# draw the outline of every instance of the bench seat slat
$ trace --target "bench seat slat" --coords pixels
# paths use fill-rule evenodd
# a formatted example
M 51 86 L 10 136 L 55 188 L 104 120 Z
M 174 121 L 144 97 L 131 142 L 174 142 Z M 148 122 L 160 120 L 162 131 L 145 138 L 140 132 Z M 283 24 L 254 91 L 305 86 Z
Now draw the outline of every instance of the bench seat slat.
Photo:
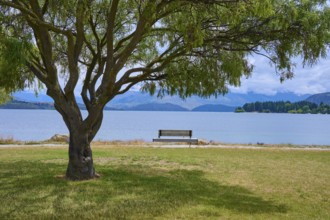
M 177 136 L 188 137 L 192 137 L 192 131 L 190 130 L 159 130 L 159 137 L 162 136 Z

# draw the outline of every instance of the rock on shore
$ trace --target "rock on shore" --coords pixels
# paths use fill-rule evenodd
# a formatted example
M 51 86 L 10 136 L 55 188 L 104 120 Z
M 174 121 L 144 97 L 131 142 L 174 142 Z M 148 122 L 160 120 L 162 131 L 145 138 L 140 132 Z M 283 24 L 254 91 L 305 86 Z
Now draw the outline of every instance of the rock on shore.
M 50 138 L 49 141 L 58 142 L 64 142 L 69 143 L 69 136 L 67 135 L 56 134 Z

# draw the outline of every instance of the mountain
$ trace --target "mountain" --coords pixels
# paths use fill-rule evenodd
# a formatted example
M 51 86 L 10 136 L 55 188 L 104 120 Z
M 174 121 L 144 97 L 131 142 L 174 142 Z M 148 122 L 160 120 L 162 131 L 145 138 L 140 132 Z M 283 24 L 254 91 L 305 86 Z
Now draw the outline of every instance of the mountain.
M 297 95 L 293 93 L 278 93 L 275 95 L 267 95 L 252 93 L 243 94 L 235 93 L 229 93 L 224 96 L 213 97 L 207 98 L 201 98 L 197 96 L 193 96 L 183 100 L 178 96 L 166 96 L 162 98 L 138 91 L 130 91 L 124 94 L 116 96 L 107 106 L 108 107 L 116 109 L 129 109 L 135 106 L 143 105 L 153 103 L 164 104 L 169 103 L 175 105 L 181 106 L 183 108 L 190 110 L 202 105 L 224 105 L 233 107 L 234 106 L 242 106 L 246 103 L 250 103 L 258 101 L 262 102 L 267 101 L 288 101 L 292 102 L 303 101 L 311 95 Z M 23 91 L 24 92 L 18 92 L 13 94 L 14 98 L 20 101 L 33 102 L 52 102 L 51 98 L 41 92 L 36 98 L 35 93 Z M 78 96 L 77 99 L 78 103 L 83 103 L 82 99 Z
M 53 99 L 44 93 L 42 92 L 38 93 L 27 91 L 19 91 L 21 92 L 16 92 L 13 94 L 14 100 L 20 101 L 31 102 L 49 103 L 53 103 Z M 83 101 L 81 97 L 77 96 L 76 97 L 78 103 L 83 103 Z
M 0 109 L 41 109 L 50 110 L 54 110 L 54 104 L 51 102 L 30 102 L 15 100 L 15 99 L 3 105 L 0 105 Z M 80 109 L 85 110 L 86 110 L 86 108 L 84 104 L 80 104 L 80 102 L 78 105 Z M 121 110 L 109 107 L 105 107 L 104 111 L 105 110 Z
M 138 105 L 150 103 L 169 103 L 181 106 L 188 109 L 193 109 L 199 106 L 211 104 L 212 105 L 220 105 L 218 104 L 229 106 L 241 106 L 245 104 L 258 101 L 262 102 L 267 101 L 288 101 L 293 102 L 302 101 L 311 95 L 297 95 L 293 93 L 278 93 L 275 95 L 267 95 L 252 93 L 243 94 L 233 93 L 229 93 L 224 96 L 213 97 L 207 98 L 201 98 L 197 96 L 193 96 L 183 100 L 178 96 L 166 96 L 162 98 L 157 98 L 157 96 L 151 96 L 147 93 L 143 93 L 138 91 L 130 91 L 122 95 L 116 97 L 107 105 L 113 107 L 126 109 Z
M 178 105 L 176 105 L 168 103 L 146 103 L 148 104 L 144 104 L 138 105 L 127 109 L 125 110 L 140 111 L 189 111 L 189 110 Z
M 192 111 L 203 112 L 234 112 L 236 108 L 237 107 L 233 107 L 219 104 L 217 105 L 206 104 L 208 105 L 202 105 L 197 107 L 193 109 L 192 110 Z
M 307 101 L 308 101 L 319 105 L 322 101 L 325 104 L 330 105 L 330 92 L 326 92 L 328 93 L 323 93 L 317 94 L 310 96 L 306 99 L 304 100 Z
M 2 105 L 0 105 L 0 109 L 43 109 L 54 110 L 54 105 L 51 103 L 44 103 L 32 102 L 34 103 L 29 102 L 14 100 L 12 101 Z
M 14 99 L 18 101 L 33 102 L 45 102 L 52 103 L 53 101 L 48 95 L 41 93 L 37 94 L 33 92 L 32 92 L 20 91 L 22 92 L 17 92 L 13 94 Z

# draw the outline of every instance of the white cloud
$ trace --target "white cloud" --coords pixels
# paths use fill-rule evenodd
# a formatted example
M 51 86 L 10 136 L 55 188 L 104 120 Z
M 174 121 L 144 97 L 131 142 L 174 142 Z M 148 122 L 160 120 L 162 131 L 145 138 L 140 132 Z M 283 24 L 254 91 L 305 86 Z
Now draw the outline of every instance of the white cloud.
M 312 94 L 326 92 L 330 91 L 330 58 L 325 59 L 321 59 L 318 63 L 311 67 L 307 66 L 303 67 L 297 59 L 297 67 L 294 69 L 295 75 L 293 79 L 284 81 L 285 82 L 281 83 L 278 75 L 276 75 L 274 67 L 270 65 L 268 60 L 264 57 L 259 56 L 255 56 L 248 59 L 255 67 L 254 71 L 251 77 L 247 79 L 244 76 L 241 80 L 241 87 L 231 87 L 230 90 L 231 92 L 240 93 L 255 92 L 254 93 L 262 94 L 273 95 L 279 92 L 292 92 L 299 95 L 306 94 Z

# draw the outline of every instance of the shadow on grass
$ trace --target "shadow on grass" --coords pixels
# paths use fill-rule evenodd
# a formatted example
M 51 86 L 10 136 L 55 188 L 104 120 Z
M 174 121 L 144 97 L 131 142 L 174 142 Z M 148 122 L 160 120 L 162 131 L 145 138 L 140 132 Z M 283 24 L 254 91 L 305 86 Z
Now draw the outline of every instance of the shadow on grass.
M 11 219 L 11 218 L 22 219 L 28 216 L 38 218 L 72 218 L 91 219 L 96 218 L 125 219 L 142 219 L 158 217 L 163 217 L 180 209 L 189 209 L 189 207 L 200 207 L 204 210 L 211 210 L 208 217 L 218 217 L 223 209 L 236 213 L 247 214 L 270 213 L 285 213 L 287 210 L 286 206 L 266 200 L 239 186 L 222 185 L 217 182 L 207 179 L 202 171 L 196 170 L 176 170 L 166 171 L 147 166 L 121 166 L 109 167 L 101 166 L 97 168 L 102 174 L 101 179 L 81 182 L 70 182 L 54 177 L 65 170 L 66 165 L 49 163 L 20 161 L 13 163 L 0 163 L 0 178 L 1 182 L 0 197 L 1 204 L 0 211 L 0 218 Z
M 103 171 L 104 175 L 109 177 L 116 189 L 128 193 L 137 195 L 137 198 L 143 198 L 150 202 L 150 210 L 156 214 L 159 212 L 165 212 L 159 214 L 164 214 L 170 210 L 177 209 L 184 206 L 198 207 L 212 207 L 218 209 L 226 209 L 244 214 L 251 213 L 285 213 L 288 209 L 283 205 L 277 205 L 270 201 L 265 200 L 257 196 L 250 191 L 240 186 L 234 186 L 222 185 L 217 182 L 210 181 L 205 177 L 203 172 L 198 170 L 174 170 L 162 175 L 147 175 L 148 171 L 154 173 L 151 167 L 145 170 L 145 168 L 128 170 L 128 167 L 112 170 L 107 170 Z M 134 210 L 125 210 L 129 213 L 134 213 Z

